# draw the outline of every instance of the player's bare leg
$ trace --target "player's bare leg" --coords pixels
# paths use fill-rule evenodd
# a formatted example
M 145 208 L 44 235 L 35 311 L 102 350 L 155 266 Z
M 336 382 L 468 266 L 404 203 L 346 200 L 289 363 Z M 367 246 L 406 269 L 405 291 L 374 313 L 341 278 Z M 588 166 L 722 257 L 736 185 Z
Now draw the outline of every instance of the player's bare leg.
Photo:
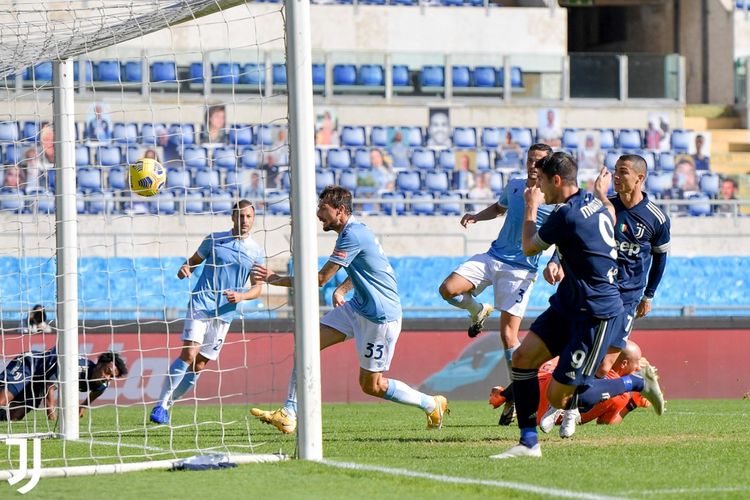
M 439 293 L 444 300 L 455 307 L 463 309 L 468 311 L 471 317 L 471 324 L 468 330 L 469 337 L 473 338 L 480 334 L 483 328 L 485 319 L 493 312 L 494 308 L 489 304 L 483 304 L 476 301 L 472 293 L 475 288 L 473 283 L 457 273 L 453 272 L 444 280 L 439 289 Z

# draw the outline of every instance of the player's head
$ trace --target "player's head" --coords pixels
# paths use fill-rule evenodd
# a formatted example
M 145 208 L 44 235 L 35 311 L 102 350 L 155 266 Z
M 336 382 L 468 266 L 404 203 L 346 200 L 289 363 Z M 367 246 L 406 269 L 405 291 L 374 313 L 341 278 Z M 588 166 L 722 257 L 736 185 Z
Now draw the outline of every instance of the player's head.
M 97 360 L 95 367 L 89 376 L 90 381 L 97 380 L 103 380 L 108 381 L 114 378 L 121 378 L 127 375 L 128 371 L 126 364 L 120 355 L 114 352 L 109 351 L 101 354 Z
M 241 238 L 245 238 L 249 236 L 254 222 L 255 213 L 255 209 L 253 205 L 249 200 L 241 199 L 233 205 L 232 210 L 233 234 Z
M 320 193 L 317 214 L 318 219 L 323 223 L 323 230 L 340 232 L 343 228 L 351 215 L 352 211 L 352 196 L 351 192 L 341 186 L 333 185 L 329 185 Z
M 548 144 L 537 143 L 530 146 L 527 155 L 526 165 L 528 178 L 535 182 L 538 177 L 538 172 L 536 166 L 536 162 L 541 159 L 552 154 L 552 149 Z
M 612 368 L 615 372 L 622 376 L 628 375 L 636 371 L 640 368 L 640 362 L 642 355 L 641 349 L 635 342 L 628 340 L 625 346 L 620 353 Z
M 538 178 L 537 183 L 544 195 L 546 204 L 562 203 L 569 196 L 577 191 L 577 164 L 574 158 L 567 153 L 557 152 L 542 158 L 535 163 L 538 170 Z
M 31 309 L 29 316 L 29 325 L 38 325 L 42 323 L 46 323 L 47 320 L 45 308 L 42 305 L 38 304 Z
M 633 154 L 627 154 L 619 157 L 616 163 L 613 177 L 614 189 L 617 194 L 627 194 L 640 191 L 647 174 L 647 164 L 645 159 L 639 155 Z

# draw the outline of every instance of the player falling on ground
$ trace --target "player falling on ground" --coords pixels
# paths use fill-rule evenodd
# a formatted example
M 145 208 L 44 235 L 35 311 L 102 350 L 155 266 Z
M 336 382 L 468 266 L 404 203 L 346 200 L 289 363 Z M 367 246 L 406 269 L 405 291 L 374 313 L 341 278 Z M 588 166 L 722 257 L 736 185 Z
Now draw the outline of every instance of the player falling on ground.
M 383 376 L 390 366 L 401 329 L 402 313 L 394 272 L 379 243 L 369 228 L 355 219 L 352 213 L 352 194 L 341 186 L 328 186 L 320 193 L 317 216 L 322 223 L 324 231 L 335 231 L 338 235 L 333 252 L 318 274 L 318 286 L 324 286 L 342 266 L 349 277 L 334 291 L 333 301 L 334 309 L 323 316 L 320 322 L 320 348 L 324 349 L 354 337 L 360 363 L 359 383 L 363 392 L 372 396 L 420 408 L 426 413 L 428 429 L 441 429 L 444 415 L 448 410 L 448 403 L 445 397 L 424 394 L 397 380 Z M 252 415 L 287 434 L 296 430 L 297 396 L 295 367 L 291 374 L 287 399 L 283 407 L 273 411 L 266 411 L 256 408 L 251 409 Z M 253 270 L 254 279 L 278 286 L 292 287 L 292 279 L 271 272 L 258 264 Z M 355 294 L 350 301 L 344 302 L 344 294 L 353 289 Z
M 202 272 L 192 292 L 182 334 L 183 346 L 179 357 L 171 364 L 158 401 L 151 413 L 150 420 L 158 424 L 169 423 L 169 408 L 196 384 L 199 375 L 209 361 L 216 360 L 222 348 L 229 328 L 239 302 L 260 297 L 262 286 L 251 281 L 251 288 L 246 287 L 253 265 L 262 262 L 264 258 L 263 249 L 250 237 L 255 215 L 255 209 L 250 201 L 244 199 L 234 204 L 231 214 L 232 230 L 210 233 L 202 242 L 195 253 L 180 268 L 177 274 L 178 279 L 189 278 L 196 267 L 205 262 Z
M 543 363 L 558 355 L 560 359 L 548 387 L 547 396 L 551 404 L 557 408 L 575 408 L 580 405 L 593 406 L 608 397 L 631 391 L 639 392 L 654 405 L 657 414 L 662 414 L 664 402 L 655 372 L 650 366 L 643 369 L 643 377 L 628 376 L 612 380 L 594 378 L 595 371 L 601 362 L 614 332 L 620 331 L 624 318 L 622 301 L 615 281 L 617 268 L 613 221 L 614 210 L 578 188 L 576 161 L 566 153 L 555 153 L 538 161 L 539 177 L 538 187 L 528 187 L 524 194 L 526 204 L 522 241 L 523 252 L 529 256 L 541 252 L 555 244 L 565 274 L 555 294 L 550 297 L 550 307 L 535 320 L 519 348 L 513 355 L 513 384 L 520 436 L 519 444 L 491 458 L 542 457 L 536 427 L 539 393 L 538 370 Z M 559 204 L 537 232 L 536 226 L 538 206 L 543 203 Z M 602 180 L 608 179 L 603 169 Z
M 55 347 L 45 351 L 31 351 L 15 358 L 6 365 L 5 370 L 0 376 L 0 421 L 18 421 L 23 419 L 30 410 L 41 408 L 44 400 L 48 419 L 56 420 L 57 414 L 56 386 L 59 368 L 57 351 Z M 79 416 L 83 417 L 86 409 L 107 389 L 111 380 L 126 376 L 128 372 L 125 362 L 117 353 L 105 352 L 94 362 L 83 356 L 79 356 L 78 363 L 79 391 L 88 394 L 87 399 L 80 405 Z
M 476 337 L 482 330 L 485 320 L 493 311 L 493 305 L 479 303 L 475 299 L 487 286 L 492 285 L 494 293 L 494 309 L 500 310 L 500 335 L 510 375 L 512 353 L 519 347 L 518 332 L 537 274 L 539 255 L 525 256 L 521 248 L 521 232 L 523 224 L 524 208 L 523 191 L 528 187 L 536 185 L 537 180 L 536 161 L 552 153 L 551 148 L 544 144 L 534 144 L 529 148 L 526 161 L 527 179 L 511 179 L 503 190 L 499 200 L 476 214 L 465 214 L 459 223 L 464 227 L 482 221 L 492 220 L 505 214 L 506 218 L 499 235 L 487 252 L 475 255 L 461 265 L 446 278 L 440 286 L 439 293 L 450 305 L 469 311 L 471 318 L 471 324 L 468 330 L 469 337 Z M 500 425 L 510 425 L 515 411 L 511 397 L 500 415 Z M 552 210 L 552 206 L 541 206 L 537 213 L 537 224 L 541 225 Z
M 616 216 L 615 231 L 618 269 L 617 282 L 625 312 L 625 327 L 614 337 L 609 349 L 597 371 L 597 377 L 605 377 L 623 349 L 632 330 L 634 320 L 647 315 L 651 309 L 651 303 L 665 270 L 670 241 L 670 219 L 648 197 L 641 189 L 647 174 L 647 163 L 640 155 L 628 154 L 620 157 L 616 163 L 613 178 L 615 195 L 607 198 L 610 182 L 597 182 L 596 196 L 604 202 L 609 201 L 614 207 Z M 561 437 L 571 437 L 575 431 L 575 425 L 582 418 L 577 408 L 565 411 L 560 432 Z

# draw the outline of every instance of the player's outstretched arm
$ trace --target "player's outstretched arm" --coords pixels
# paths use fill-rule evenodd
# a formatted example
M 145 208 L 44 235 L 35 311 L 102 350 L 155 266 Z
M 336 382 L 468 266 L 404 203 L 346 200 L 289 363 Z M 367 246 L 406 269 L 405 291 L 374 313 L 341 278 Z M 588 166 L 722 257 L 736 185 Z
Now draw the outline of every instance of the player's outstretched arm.
M 48 388 L 47 392 L 45 396 L 45 403 L 47 416 L 48 420 L 53 421 L 57 421 L 57 399 L 56 394 L 57 388 L 56 384 L 50 384 Z
M 613 221 L 616 221 L 616 212 L 614 206 L 609 199 L 607 195 L 611 184 L 612 176 L 606 166 L 603 167 L 595 181 L 594 188 L 594 192 L 596 196 L 602 203 L 611 215 Z
M 459 223 L 464 227 L 466 227 L 470 224 L 483 221 L 492 220 L 505 213 L 507 209 L 497 203 L 494 203 L 478 213 L 476 214 L 465 214 Z
M 334 307 L 338 307 L 342 305 L 346 302 L 344 298 L 347 293 L 353 289 L 353 284 L 350 278 L 348 276 L 334 291 L 332 295 L 332 302 Z
M 188 278 L 192 275 L 192 271 L 201 264 L 205 259 L 196 252 L 182 265 L 178 271 L 177 275 L 178 279 Z
M 259 264 L 255 264 L 252 269 L 251 276 L 253 283 L 267 283 L 270 285 L 286 287 L 292 287 L 292 281 L 291 277 L 278 275 L 264 266 Z
M 335 276 L 338 271 L 342 266 L 329 260 L 323 266 L 318 273 L 318 282 L 319 288 L 323 286 Z

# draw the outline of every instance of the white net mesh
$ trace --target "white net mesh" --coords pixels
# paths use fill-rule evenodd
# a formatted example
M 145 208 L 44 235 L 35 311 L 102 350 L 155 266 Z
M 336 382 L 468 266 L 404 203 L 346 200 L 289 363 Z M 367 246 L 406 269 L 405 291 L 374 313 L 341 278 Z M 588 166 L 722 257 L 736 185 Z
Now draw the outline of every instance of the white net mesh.
M 231 229 L 231 206 L 241 198 L 251 199 L 258 207 L 252 237 L 273 263 L 289 259 L 289 192 L 283 8 L 279 5 L 223 1 L 96 1 L 16 1 L 0 17 L 0 75 L 5 75 L 6 110 L 0 117 L 0 145 L 3 161 L 0 192 L 0 317 L 2 321 L 2 385 L 13 400 L 1 407 L 0 435 L 57 434 L 60 429 L 46 400 L 55 378 L 49 351 L 56 343 L 56 296 L 55 179 L 51 60 L 70 57 L 75 59 L 76 162 L 79 257 L 79 343 L 81 355 L 94 363 L 103 352 L 115 351 L 125 359 L 130 374 L 105 389 L 81 420 L 81 440 L 71 444 L 53 440 L 44 446 L 43 467 L 68 466 L 174 458 L 199 451 L 272 452 L 255 439 L 246 404 L 281 399 L 282 380 L 291 368 L 291 337 L 268 334 L 270 322 L 286 304 L 286 296 L 266 293 L 257 300 L 242 302 L 217 361 L 210 361 L 193 390 L 172 408 L 170 424 L 157 427 L 148 420 L 172 362 L 180 355 L 182 326 L 188 302 L 201 268 L 189 279 L 177 280 L 177 271 L 208 234 Z M 151 154 L 167 168 L 167 188 L 151 199 L 135 195 L 128 189 L 128 164 Z M 46 324 L 29 323 L 30 312 L 37 303 L 45 309 Z M 11 449 L 0 455 L 0 470 L 11 468 Z

